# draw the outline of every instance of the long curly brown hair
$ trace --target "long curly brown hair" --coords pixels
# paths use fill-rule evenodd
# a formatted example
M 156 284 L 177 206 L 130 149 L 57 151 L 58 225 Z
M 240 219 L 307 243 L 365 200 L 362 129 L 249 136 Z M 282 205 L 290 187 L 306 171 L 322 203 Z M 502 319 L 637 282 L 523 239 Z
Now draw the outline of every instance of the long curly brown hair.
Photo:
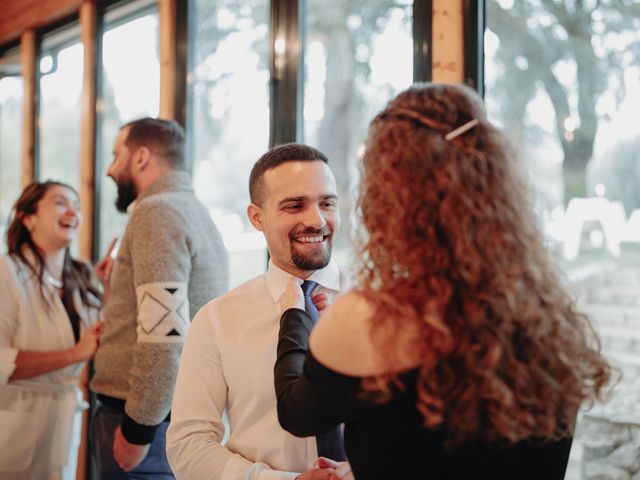
M 543 247 L 517 160 L 502 134 L 488 122 L 481 99 L 464 86 L 421 84 L 400 93 L 371 123 L 364 156 L 359 207 L 365 232 L 360 246 L 361 293 L 373 306 L 372 339 L 391 366 L 395 354 L 389 332 L 418 331 L 412 346 L 421 360 L 417 385 L 418 407 L 428 428 L 441 428 L 450 444 L 472 439 L 513 442 L 523 439 L 553 440 L 571 435 L 581 401 L 600 398 L 612 372 L 599 352 L 599 341 L 586 316 L 578 312 Z M 398 376 L 390 374 L 364 383 L 369 392 L 385 390 Z M 448 141 L 445 135 L 476 118 L 479 124 Z

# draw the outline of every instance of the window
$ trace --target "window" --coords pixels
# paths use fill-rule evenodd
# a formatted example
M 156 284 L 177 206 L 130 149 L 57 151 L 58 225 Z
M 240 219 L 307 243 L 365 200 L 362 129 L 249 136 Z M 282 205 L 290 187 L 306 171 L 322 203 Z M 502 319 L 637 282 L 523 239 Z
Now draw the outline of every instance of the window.
M 122 237 L 126 223 L 126 215 L 117 211 L 114 204 L 118 189 L 113 181 L 105 175 L 113 157 L 113 143 L 121 126 L 129 121 L 146 116 L 157 117 L 159 110 L 159 20 L 155 2 L 143 1 L 134 1 L 119 5 L 115 5 L 106 11 L 104 17 L 104 31 L 102 39 L 102 66 L 100 98 L 98 107 L 99 119 L 96 175 L 99 186 L 99 254 L 103 254 L 113 237 Z
M 249 203 L 248 186 L 249 174 L 253 164 L 269 147 L 269 2 L 265 0 L 246 1 L 224 0 L 213 2 L 206 0 L 194 0 L 190 5 L 190 57 L 189 62 L 187 127 L 189 147 L 192 156 L 194 187 L 197 196 L 205 204 L 222 235 L 230 255 L 230 283 L 231 287 L 264 272 L 266 268 L 266 247 L 263 236 L 250 225 L 245 210 Z
M 540 224 L 552 254 L 580 295 L 581 309 L 589 314 L 600 334 L 604 353 L 624 374 L 609 404 L 581 413 L 566 479 L 582 478 L 581 470 L 607 469 L 617 475 L 633 477 L 640 469 L 621 460 L 625 449 L 632 448 L 624 433 L 632 437 L 638 430 L 637 381 L 640 370 L 640 323 L 637 316 L 637 301 L 640 278 L 640 137 L 636 117 L 640 106 L 638 80 L 640 73 L 640 22 L 634 2 L 556 2 L 491 0 L 486 2 L 486 31 L 484 36 L 486 104 L 492 121 L 507 128 L 516 144 L 520 146 L 536 195 L 536 209 Z M 594 441 L 599 445 L 597 449 L 584 448 Z
M 363 150 L 369 122 L 395 95 L 412 84 L 413 74 L 412 0 L 387 0 L 374 2 L 337 0 L 328 8 L 324 0 L 308 0 L 304 32 L 304 61 L 303 142 L 314 146 L 327 155 L 338 185 L 342 219 L 342 232 L 334 249 L 334 258 L 341 264 L 346 265 L 352 244 L 350 231 L 357 194 L 356 189 L 359 178 L 358 160 Z
M 55 180 L 67 183 L 79 190 L 80 178 L 81 99 L 83 76 L 83 46 L 79 39 L 79 25 L 75 23 L 45 34 L 42 38 L 39 59 L 39 113 L 37 133 L 37 170 L 39 180 Z
M 7 222 L 11 208 L 20 194 L 21 179 L 22 133 L 23 103 L 23 84 L 21 73 L 20 53 L 18 49 L 12 49 L 0 57 L 0 235 L 1 241 L 0 252 L 5 251 L 6 247 L 5 239 Z

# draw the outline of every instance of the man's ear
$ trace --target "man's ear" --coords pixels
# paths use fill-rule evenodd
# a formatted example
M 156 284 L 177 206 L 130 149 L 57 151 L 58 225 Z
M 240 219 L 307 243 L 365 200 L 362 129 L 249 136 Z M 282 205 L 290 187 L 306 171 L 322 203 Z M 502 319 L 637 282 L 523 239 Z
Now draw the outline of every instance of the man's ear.
M 151 154 L 150 149 L 146 146 L 141 146 L 133 153 L 132 163 L 132 167 L 135 172 L 140 172 L 145 170 L 149 165 L 151 158 Z
M 252 202 L 247 208 L 247 214 L 250 221 L 253 226 L 259 231 L 263 231 L 263 216 L 262 209 Z

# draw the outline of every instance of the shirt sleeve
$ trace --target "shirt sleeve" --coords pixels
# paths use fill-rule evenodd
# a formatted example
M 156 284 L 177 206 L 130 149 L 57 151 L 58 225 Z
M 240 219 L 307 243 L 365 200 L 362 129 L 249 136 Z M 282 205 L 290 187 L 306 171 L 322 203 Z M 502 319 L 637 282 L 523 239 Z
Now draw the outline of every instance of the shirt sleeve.
M 193 321 L 182 353 L 173 402 L 171 422 L 167 434 L 167 454 L 173 471 L 177 479 L 194 480 L 278 480 L 293 479 L 300 473 L 274 470 L 264 463 L 251 461 L 238 454 L 231 451 L 221 444 L 225 432 L 225 428 L 222 417 L 227 401 L 228 388 L 224 375 L 220 353 L 211 317 L 214 313 L 208 313 L 209 306 L 199 311 Z
M 7 263 L 6 259 L 0 259 L 0 294 L 0 387 L 7 384 L 16 367 L 15 363 L 18 352 L 13 346 L 13 340 L 17 326 L 18 314 L 18 304 L 17 293 L 13 287 L 15 287 L 14 275 Z
M 129 377 L 130 389 L 126 402 L 122 426 L 123 435 L 130 443 L 147 444 L 151 442 L 158 426 L 169 414 L 178 366 L 179 358 L 190 321 L 188 283 L 191 270 L 191 258 L 189 242 L 187 236 L 187 223 L 182 213 L 171 206 L 146 198 L 134 211 L 130 220 L 132 230 L 131 255 L 137 302 L 137 341 L 133 350 L 132 366 Z
M 282 427 L 292 434 L 301 437 L 316 435 L 325 433 L 351 417 L 350 400 L 352 395 L 350 389 L 357 385 L 357 379 L 343 376 L 320 365 L 308 353 L 308 339 L 313 327 L 313 322 L 308 314 L 301 309 L 293 308 L 285 311 L 282 316 L 277 351 L 277 358 L 274 370 L 274 380 L 277 399 L 278 418 Z

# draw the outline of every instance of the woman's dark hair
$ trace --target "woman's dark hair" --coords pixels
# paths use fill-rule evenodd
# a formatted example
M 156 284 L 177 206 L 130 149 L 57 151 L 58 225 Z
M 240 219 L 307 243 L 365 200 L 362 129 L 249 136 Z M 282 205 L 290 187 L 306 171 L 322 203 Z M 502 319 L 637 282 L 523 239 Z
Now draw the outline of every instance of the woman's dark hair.
M 77 194 L 71 186 L 57 181 L 47 181 L 43 182 L 33 182 L 25 188 L 13 207 L 9 220 L 9 226 L 7 232 L 7 240 L 8 254 L 19 260 L 31 270 L 38 280 L 43 298 L 47 300 L 44 291 L 44 274 L 45 266 L 43 257 L 23 222 L 25 216 L 36 213 L 39 203 L 50 188 L 56 186 L 63 187 Z M 102 300 L 102 295 L 92 268 L 83 262 L 72 259 L 68 246 L 65 251 L 63 267 L 63 302 L 71 320 L 76 341 L 79 337 L 79 314 L 75 309 L 73 302 L 73 293 L 77 288 L 81 300 L 86 306 L 98 307 Z M 27 251 L 31 252 L 35 260 L 35 265 L 27 259 Z

